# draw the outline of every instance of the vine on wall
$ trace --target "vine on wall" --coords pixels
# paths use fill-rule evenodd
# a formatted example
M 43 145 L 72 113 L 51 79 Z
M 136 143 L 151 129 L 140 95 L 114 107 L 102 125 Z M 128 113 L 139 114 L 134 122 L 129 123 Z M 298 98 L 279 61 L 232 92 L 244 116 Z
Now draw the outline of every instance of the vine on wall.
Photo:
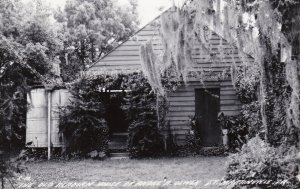
M 157 96 L 155 92 L 150 86 L 148 81 L 142 73 L 121 74 L 93 76 L 86 76 L 74 83 L 70 88 L 74 98 L 71 104 L 62 108 L 60 120 L 60 130 L 67 138 L 70 152 L 74 152 L 81 156 L 86 155 L 96 150 L 100 155 L 107 150 L 109 126 L 107 124 L 108 121 L 106 115 L 110 105 L 106 100 L 112 95 L 118 95 L 121 100 L 121 108 L 124 112 L 126 116 L 126 121 L 129 125 L 128 147 L 131 157 L 140 157 L 157 155 L 163 152 L 163 138 L 160 130 L 166 125 L 165 117 L 167 110 L 167 104 L 163 97 L 159 97 L 159 103 L 157 108 Z M 119 90 L 124 92 L 111 94 L 109 90 Z M 158 119 L 157 112 L 161 115 Z
M 289 15 L 288 11 L 283 11 L 290 7 L 296 9 L 297 2 L 290 1 L 237 1 L 224 1 L 202 0 L 200 1 L 192 1 L 181 7 L 173 7 L 161 16 L 161 25 L 160 30 L 164 49 L 162 58 L 155 57 L 155 62 L 151 62 L 147 59 L 143 58 L 143 65 L 146 67 L 152 67 L 158 73 L 169 69 L 174 66 L 174 76 L 181 81 L 187 81 L 193 61 L 191 57 L 191 53 L 196 41 L 211 54 L 217 53 L 211 47 L 209 42 L 213 31 L 226 40 L 231 48 L 231 52 L 237 47 L 239 55 L 242 61 L 242 67 L 250 67 L 254 66 L 259 70 L 255 80 L 259 82 L 259 99 L 262 123 L 264 127 L 265 139 L 275 145 L 285 140 L 285 137 L 280 137 L 280 140 L 272 140 L 278 138 L 276 133 L 295 127 L 299 127 L 300 116 L 299 85 L 299 67 L 296 62 L 290 61 L 291 57 L 290 54 L 284 64 L 281 64 L 279 57 L 280 47 L 290 48 L 295 37 L 298 36 L 299 30 L 287 28 L 294 23 L 287 23 L 285 16 Z M 231 75 L 233 83 L 238 79 L 237 76 L 238 67 L 234 57 L 234 53 L 229 53 L 224 49 L 221 39 L 217 52 L 219 55 L 219 60 L 228 55 L 232 56 Z M 153 78 L 156 82 L 155 86 L 161 86 L 159 73 L 157 79 Z M 149 42 L 141 55 L 147 54 L 147 49 L 151 49 Z M 281 91 L 282 85 L 285 92 L 289 87 L 292 93 L 289 94 Z M 251 77 L 252 72 L 248 72 L 243 79 Z M 199 80 L 204 78 L 206 74 L 198 74 Z M 254 58 L 255 65 L 249 60 L 249 55 Z M 145 75 L 149 75 L 149 69 L 144 69 Z M 277 120 L 278 116 L 286 118 L 285 120 Z M 286 129 L 280 129 L 279 127 L 286 127 Z M 212 60 L 216 62 L 218 58 Z M 272 137 L 275 133 L 276 137 Z

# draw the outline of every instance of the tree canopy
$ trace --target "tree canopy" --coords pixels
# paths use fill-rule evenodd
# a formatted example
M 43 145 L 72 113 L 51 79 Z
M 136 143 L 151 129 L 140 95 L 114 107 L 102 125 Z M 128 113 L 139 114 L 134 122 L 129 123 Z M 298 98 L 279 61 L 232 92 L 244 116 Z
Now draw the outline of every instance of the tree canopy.
M 67 68 L 73 68 L 73 71 L 83 70 L 89 66 L 113 48 L 117 44 L 125 40 L 136 30 L 138 23 L 136 10 L 137 6 L 136 1 L 132 0 L 129 6 L 120 7 L 114 0 L 102 0 L 98 1 L 90 0 L 70 0 L 66 2 L 64 10 L 58 10 L 56 14 L 57 20 L 64 25 L 64 34 L 65 38 L 64 43 L 65 57 L 63 59 L 65 70 L 72 70 Z M 66 75 L 72 75 L 74 74 L 66 73 Z
M 119 7 L 114 0 L 103 0 L 99 1 L 89 0 L 73 0 L 67 1 L 64 9 L 53 10 L 45 1 L 41 0 L 24 1 L 20 0 L 4 0 L 0 2 L 0 85 L 0 145 L 1 148 L 9 148 L 12 137 L 16 141 L 16 145 L 23 146 L 18 142 L 24 142 L 25 133 L 25 119 L 27 106 L 26 97 L 26 93 L 30 88 L 30 86 L 51 83 L 57 83 L 62 84 L 63 81 L 72 81 L 78 76 L 79 72 L 83 70 L 99 58 L 105 53 L 112 49 L 114 45 L 126 39 L 136 28 L 138 24 L 136 12 L 137 2 L 132 0 L 129 6 Z

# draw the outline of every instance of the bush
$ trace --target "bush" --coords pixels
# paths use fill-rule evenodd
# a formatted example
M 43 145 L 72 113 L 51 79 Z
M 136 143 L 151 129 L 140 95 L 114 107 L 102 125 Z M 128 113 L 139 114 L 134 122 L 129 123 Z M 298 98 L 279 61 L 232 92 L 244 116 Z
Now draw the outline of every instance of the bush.
M 263 189 L 267 188 L 278 189 L 293 189 L 300 188 L 300 182 L 296 180 L 296 174 L 298 174 L 298 166 L 291 160 L 296 156 L 297 152 L 296 148 L 288 148 L 284 145 L 279 148 L 272 147 L 264 141 L 257 136 L 248 141 L 248 143 L 242 147 L 242 149 L 239 153 L 231 155 L 230 158 L 226 178 L 228 180 L 271 180 L 273 183 L 266 185 L 262 184 L 257 186 Z M 284 185 L 276 184 L 276 182 L 285 181 L 283 180 L 288 180 L 288 185 Z M 245 185 L 244 187 L 248 189 L 257 187 L 253 185 Z M 238 189 L 243 187 L 235 184 L 234 188 Z
M 25 171 L 25 169 L 21 161 L 19 161 L 15 160 L 17 159 L 4 161 L 5 160 L 0 159 L 0 180 L 1 188 L 6 188 L 4 187 L 8 185 L 8 182 L 14 189 L 15 180 L 18 175 Z
M 108 141 L 108 129 L 105 120 L 97 115 L 100 111 L 96 109 L 93 109 L 92 104 L 80 101 L 76 101 L 71 105 L 67 106 L 66 109 L 62 109 L 62 112 L 60 118 L 60 132 L 64 133 L 69 147 L 69 152 L 74 152 L 80 155 L 86 155 L 90 152 L 95 150 L 100 151 L 106 151 Z
M 131 92 L 117 94 L 121 104 L 122 109 L 126 115 L 126 120 L 129 124 L 128 148 L 131 157 L 142 157 L 162 154 L 164 147 L 164 143 L 161 131 L 165 124 L 165 115 L 167 107 L 165 99 L 160 96 L 159 109 L 156 108 L 157 102 L 157 96 L 152 89 L 147 80 L 141 73 L 134 73 L 132 74 L 104 75 L 93 78 L 83 78 L 72 86 L 71 91 L 74 97 L 74 101 L 69 105 L 61 109 L 60 128 L 61 132 L 68 138 L 71 152 L 77 152 L 81 154 L 87 154 L 92 157 L 104 155 L 101 153 L 95 153 L 95 150 L 106 150 L 108 141 L 108 127 L 106 123 L 110 121 L 111 116 L 107 116 L 110 103 L 104 99 L 109 99 L 106 93 L 97 92 L 95 89 L 109 89 L 131 90 Z M 158 121 L 158 111 L 161 115 Z
M 139 158 L 151 156 L 157 156 L 162 154 L 164 149 L 164 144 L 163 137 L 161 133 L 161 128 L 165 127 L 163 124 L 164 122 L 162 117 L 158 122 L 157 112 L 162 112 L 156 108 L 157 100 L 157 96 L 151 88 L 146 78 L 140 73 L 135 73 L 125 77 L 121 86 L 131 89 L 131 92 L 126 96 L 123 104 L 122 109 L 126 112 L 128 121 L 130 124 L 128 132 L 129 132 L 128 141 L 128 147 L 131 158 Z
M 99 84 L 105 82 L 101 80 L 95 80 L 88 78 L 82 78 L 79 82 L 75 83 L 70 90 L 72 94 L 73 99 L 71 103 L 65 107 L 61 107 L 60 112 L 60 120 L 59 124 L 60 132 L 64 134 L 68 145 L 68 153 L 81 156 L 89 156 L 90 152 L 94 152 L 95 150 L 100 153 L 107 150 L 108 140 L 108 128 L 106 122 L 104 118 L 105 110 L 103 100 L 100 92 L 95 90 Z M 92 156 L 95 157 L 95 153 L 92 153 Z
M 128 138 L 129 152 L 131 157 L 134 158 L 148 157 L 161 155 L 163 151 L 163 138 L 159 131 L 157 127 L 157 122 L 153 117 L 153 113 L 147 112 L 140 114 L 141 118 L 139 120 L 135 121 L 130 125 L 129 130 L 129 140 Z
M 228 131 L 228 137 L 229 141 L 228 142 L 228 146 L 230 151 L 237 151 L 246 143 L 248 136 L 248 128 L 246 122 L 245 122 L 243 117 L 241 114 L 234 116 L 227 116 L 222 113 L 218 115 L 218 121 L 222 129 L 227 129 Z
M 190 117 L 189 121 L 191 130 L 190 131 L 190 132 L 186 134 L 186 144 L 185 148 L 187 151 L 187 153 L 198 154 L 199 154 L 201 147 L 201 139 L 198 130 L 196 128 L 196 124 L 195 115 L 194 117 Z
M 258 99 L 257 90 L 259 86 L 259 77 L 260 75 L 259 70 L 259 65 L 255 64 L 252 65 L 248 67 L 244 67 L 242 66 L 237 69 L 237 72 L 236 77 L 234 83 L 236 89 L 237 95 L 242 103 L 247 104 L 245 103 L 250 103 L 257 100 Z
M 254 137 L 258 134 L 262 134 L 262 130 L 263 130 L 262 126 L 262 122 L 260 108 L 260 103 L 257 101 L 255 101 L 248 104 L 245 104 L 242 106 L 241 115 L 244 121 L 244 123 L 246 123 L 248 127 L 248 132 L 249 138 L 253 138 Z

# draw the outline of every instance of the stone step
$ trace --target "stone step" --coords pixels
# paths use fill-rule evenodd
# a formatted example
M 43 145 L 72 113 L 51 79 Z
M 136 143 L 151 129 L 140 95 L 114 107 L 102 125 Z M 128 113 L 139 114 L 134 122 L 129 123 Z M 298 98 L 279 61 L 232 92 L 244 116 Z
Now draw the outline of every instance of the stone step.
M 113 159 L 122 159 L 129 158 L 127 151 L 127 143 L 128 133 L 113 133 L 110 137 L 109 139 L 108 146 L 109 152 L 112 160 Z
M 127 149 L 127 143 L 121 143 L 109 142 L 108 147 L 108 149 L 116 150 L 117 149 Z
M 116 159 L 114 160 L 121 159 L 129 159 L 129 153 L 125 152 L 120 153 L 119 151 L 119 153 L 115 152 L 114 153 L 110 153 L 109 155 L 111 160 L 112 159 Z
M 109 142 L 118 142 L 127 143 L 127 138 L 109 138 Z
M 113 136 L 109 137 L 109 140 L 120 141 L 127 141 L 127 135 L 126 137 L 118 136 Z
M 128 133 L 114 133 L 109 137 L 109 141 L 116 141 L 123 142 L 127 142 L 128 137 Z
M 129 157 L 110 157 L 111 160 L 117 160 L 130 159 Z
M 112 136 L 120 136 L 123 137 L 121 136 L 126 137 L 128 136 L 128 133 L 126 132 L 122 132 L 124 133 L 113 133 Z
M 112 151 L 119 151 L 123 152 L 127 150 L 127 141 L 128 133 L 114 133 L 110 136 L 109 140 L 108 145 L 109 150 Z
M 110 157 L 128 157 L 129 155 L 129 153 L 127 152 L 112 152 L 114 153 L 110 153 Z

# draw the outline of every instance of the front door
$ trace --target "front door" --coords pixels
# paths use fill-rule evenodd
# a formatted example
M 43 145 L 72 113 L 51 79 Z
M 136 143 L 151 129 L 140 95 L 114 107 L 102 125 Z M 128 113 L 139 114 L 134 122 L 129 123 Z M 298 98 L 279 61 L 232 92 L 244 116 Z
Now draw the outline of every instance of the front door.
M 195 115 L 197 127 L 201 142 L 204 147 L 208 147 L 219 146 L 221 143 L 221 130 L 219 126 L 217 121 L 218 113 L 220 109 L 220 89 L 218 88 L 213 88 L 209 89 L 195 89 Z

